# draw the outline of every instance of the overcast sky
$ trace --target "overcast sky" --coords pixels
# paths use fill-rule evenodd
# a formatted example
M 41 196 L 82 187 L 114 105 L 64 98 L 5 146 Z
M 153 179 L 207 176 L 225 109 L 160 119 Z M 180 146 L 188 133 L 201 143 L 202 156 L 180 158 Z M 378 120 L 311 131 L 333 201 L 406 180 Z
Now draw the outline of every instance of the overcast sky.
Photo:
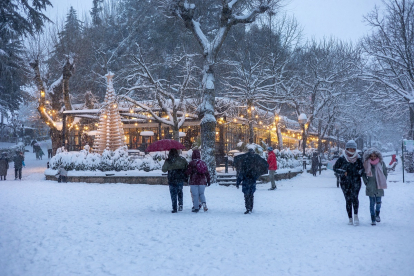
M 372 10 L 375 5 L 382 7 L 382 0 L 286 0 L 290 1 L 284 9 L 289 13 L 294 14 L 300 24 L 303 26 L 305 38 L 314 38 L 319 39 L 332 36 L 345 40 L 351 40 L 355 42 L 366 33 L 370 31 L 363 21 L 363 16 Z M 54 7 L 48 9 L 47 13 L 53 21 L 59 16 L 65 16 L 70 6 L 73 6 L 78 13 L 79 17 L 90 10 L 92 6 L 92 0 L 50 0 Z

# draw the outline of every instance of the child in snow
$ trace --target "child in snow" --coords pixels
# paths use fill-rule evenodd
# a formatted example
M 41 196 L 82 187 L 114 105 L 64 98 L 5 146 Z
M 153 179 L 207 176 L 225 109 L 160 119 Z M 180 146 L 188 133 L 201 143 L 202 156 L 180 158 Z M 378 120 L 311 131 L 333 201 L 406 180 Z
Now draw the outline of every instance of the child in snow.
M 193 203 L 193 207 L 192 212 L 198 212 L 200 207 L 199 204 L 200 204 L 199 200 L 200 200 L 204 210 L 205 211 L 209 210 L 206 205 L 206 199 L 204 193 L 206 185 L 210 187 L 210 175 L 208 171 L 206 163 L 200 159 L 201 157 L 199 150 L 194 150 L 192 154 L 192 160 L 189 164 L 187 168 L 186 173 L 190 178 L 189 184 L 192 196 Z
M 346 143 L 345 149 L 342 156 L 338 158 L 333 168 L 334 172 L 339 176 L 340 180 L 340 185 L 344 195 L 346 202 L 346 208 L 349 219 L 349 225 L 355 224 L 355 226 L 359 225 L 358 210 L 359 206 L 359 202 L 358 197 L 361 186 L 361 177 L 364 171 L 363 164 L 361 159 L 356 151 L 357 145 L 354 140 L 351 140 Z M 352 217 L 352 206 L 354 210 L 354 220 Z
M 364 154 L 364 164 L 365 172 L 363 176 L 363 180 L 366 187 L 366 195 L 369 197 L 370 201 L 371 225 L 376 225 L 376 222 L 381 222 L 380 217 L 381 199 L 384 195 L 384 191 L 387 187 L 387 169 L 380 151 L 374 148 L 369 148 Z
M 63 166 L 60 166 L 56 175 L 58 178 L 58 182 L 63 182 L 67 183 L 67 172 L 64 168 Z

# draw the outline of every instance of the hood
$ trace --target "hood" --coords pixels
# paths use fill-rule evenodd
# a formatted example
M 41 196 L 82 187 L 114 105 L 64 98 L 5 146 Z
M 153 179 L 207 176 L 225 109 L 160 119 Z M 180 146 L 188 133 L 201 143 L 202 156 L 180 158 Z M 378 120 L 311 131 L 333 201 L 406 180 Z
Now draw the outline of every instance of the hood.
M 201 159 L 201 155 L 199 150 L 193 150 L 192 155 L 192 160 L 199 159 Z
M 378 149 L 374 148 L 370 148 L 365 151 L 363 156 L 363 160 L 366 161 L 372 153 L 375 153 L 379 158 L 381 163 L 382 161 L 383 163 L 383 157 L 381 153 Z

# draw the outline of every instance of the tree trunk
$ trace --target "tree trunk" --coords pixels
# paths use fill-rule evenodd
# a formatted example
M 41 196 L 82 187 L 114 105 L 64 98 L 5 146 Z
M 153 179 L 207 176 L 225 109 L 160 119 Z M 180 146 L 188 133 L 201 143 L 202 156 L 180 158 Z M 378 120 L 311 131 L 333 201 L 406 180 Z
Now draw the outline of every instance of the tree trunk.
M 410 137 L 413 141 L 414 139 L 414 104 L 410 104 L 410 128 L 409 139 Z
M 247 113 L 248 117 L 249 129 L 249 143 L 253 143 L 254 141 L 254 133 L 253 122 L 253 118 L 252 103 L 248 101 L 247 104 L 248 111 Z
M 179 142 L 179 133 L 178 122 L 172 127 L 173 133 L 173 138 L 174 140 Z
M 283 139 L 281 131 L 281 127 L 278 125 L 280 124 L 276 124 L 276 130 L 278 142 L 278 149 L 279 151 L 283 149 Z
M 50 136 L 52 141 L 52 145 L 53 155 L 55 155 L 58 148 L 60 148 L 62 145 L 62 132 L 57 130 L 56 128 L 51 128 L 50 131 Z
M 323 121 L 319 120 L 318 125 L 318 153 L 321 153 L 322 151 L 322 122 Z

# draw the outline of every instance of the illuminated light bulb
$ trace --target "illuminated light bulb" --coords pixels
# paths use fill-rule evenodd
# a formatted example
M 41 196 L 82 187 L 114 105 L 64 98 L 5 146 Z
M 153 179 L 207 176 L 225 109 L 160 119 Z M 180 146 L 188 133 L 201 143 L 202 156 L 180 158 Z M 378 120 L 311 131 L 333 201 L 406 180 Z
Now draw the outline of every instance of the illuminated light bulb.
M 254 110 L 256 108 L 252 107 L 251 106 L 251 110 Z

